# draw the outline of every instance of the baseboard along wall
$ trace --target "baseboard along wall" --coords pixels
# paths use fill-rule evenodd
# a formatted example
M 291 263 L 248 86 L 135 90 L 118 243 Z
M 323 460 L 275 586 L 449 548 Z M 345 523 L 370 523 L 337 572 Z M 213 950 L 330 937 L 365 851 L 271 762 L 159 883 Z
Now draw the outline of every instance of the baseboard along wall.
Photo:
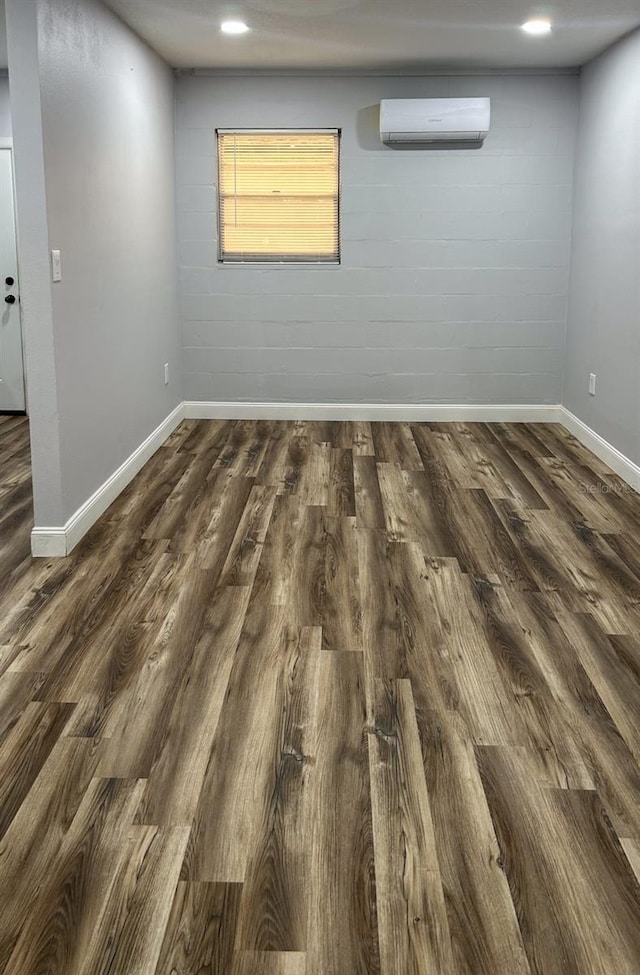
M 183 419 L 356 420 L 399 422 L 503 422 L 560 423 L 634 489 L 640 493 L 640 467 L 633 462 L 561 405 L 398 404 L 215 402 L 186 401 L 177 406 L 129 457 L 62 526 L 35 526 L 31 534 L 32 556 L 50 558 L 68 555 Z
M 184 404 L 180 403 L 104 483 L 76 511 L 63 526 L 35 526 L 31 534 L 31 550 L 34 557 L 59 557 L 68 555 L 92 526 L 101 516 L 166 440 L 184 417 Z

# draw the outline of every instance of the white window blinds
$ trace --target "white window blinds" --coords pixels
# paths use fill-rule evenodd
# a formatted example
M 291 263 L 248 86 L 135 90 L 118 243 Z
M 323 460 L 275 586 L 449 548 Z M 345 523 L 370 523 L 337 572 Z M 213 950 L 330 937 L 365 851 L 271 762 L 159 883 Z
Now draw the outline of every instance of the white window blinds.
M 218 148 L 220 261 L 225 262 L 339 262 L 339 131 L 298 131 L 294 132 L 248 131 L 233 132 L 218 130 Z

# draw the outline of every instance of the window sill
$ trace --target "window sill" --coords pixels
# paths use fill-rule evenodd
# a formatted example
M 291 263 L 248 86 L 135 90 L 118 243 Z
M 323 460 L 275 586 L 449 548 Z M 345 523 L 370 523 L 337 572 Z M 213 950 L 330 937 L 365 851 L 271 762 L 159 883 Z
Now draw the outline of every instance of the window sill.
M 342 261 L 328 262 L 226 262 L 218 261 L 215 266 L 220 269 L 227 269 L 231 268 L 236 269 L 258 269 L 263 268 L 271 270 L 276 269 L 309 268 L 320 269 L 324 268 L 329 269 L 334 269 L 342 266 Z

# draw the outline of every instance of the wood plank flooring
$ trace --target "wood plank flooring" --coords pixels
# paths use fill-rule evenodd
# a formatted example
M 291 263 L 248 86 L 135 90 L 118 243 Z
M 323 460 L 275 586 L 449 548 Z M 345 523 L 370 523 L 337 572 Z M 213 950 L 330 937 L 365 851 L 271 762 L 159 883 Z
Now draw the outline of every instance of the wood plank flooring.
M 29 558 L 30 500 L 27 420 L 4 417 L 0 423 L 0 972 L 10 975 L 584 975 L 639 975 L 640 960 L 640 498 L 560 427 L 519 425 L 184 421 L 68 560 L 46 562 Z

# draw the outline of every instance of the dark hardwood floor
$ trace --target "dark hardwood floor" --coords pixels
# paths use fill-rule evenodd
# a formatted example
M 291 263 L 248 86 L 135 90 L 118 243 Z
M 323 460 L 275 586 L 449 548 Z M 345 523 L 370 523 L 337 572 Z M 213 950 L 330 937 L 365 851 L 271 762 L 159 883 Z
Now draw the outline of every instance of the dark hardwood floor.
M 3 417 L 0 421 L 0 972 L 12 975 L 490 975 L 639 975 L 640 955 L 640 499 L 561 427 L 544 425 L 308 423 L 185 421 L 67 560 L 29 559 L 30 495 L 26 420 Z

